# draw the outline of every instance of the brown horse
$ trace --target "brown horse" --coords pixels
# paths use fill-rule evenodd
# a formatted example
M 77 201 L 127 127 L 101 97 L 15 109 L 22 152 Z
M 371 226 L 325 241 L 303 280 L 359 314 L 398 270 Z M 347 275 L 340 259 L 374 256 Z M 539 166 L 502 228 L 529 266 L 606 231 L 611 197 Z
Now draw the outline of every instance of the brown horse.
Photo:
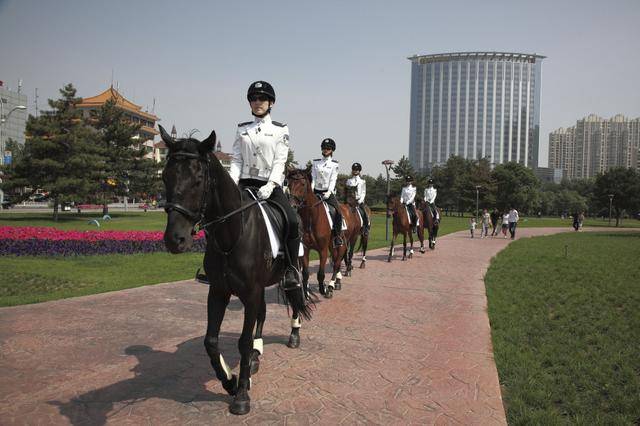
M 413 240 L 412 227 L 410 223 L 406 206 L 401 203 L 398 195 L 388 196 L 387 203 L 387 216 L 393 215 L 393 230 L 391 244 L 387 262 L 391 262 L 393 256 L 395 239 L 398 234 L 402 234 L 403 238 L 403 256 L 402 260 L 411 259 L 413 254 Z M 420 243 L 420 252 L 425 253 L 424 242 L 424 224 L 422 211 L 416 208 L 416 213 L 418 220 L 417 233 Z M 409 252 L 407 256 L 407 237 L 409 238 L 410 244 Z
M 358 203 L 355 198 L 355 187 L 346 187 L 346 200 L 354 220 L 354 229 L 349 242 L 349 248 L 345 258 L 346 270 L 346 275 L 351 276 L 352 264 L 352 259 L 355 251 L 362 248 L 362 258 L 360 268 L 364 270 L 366 263 L 366 254 L 368 243 L 370 223 L 365 223 L 361 224 L 360 218 L 361 216 L 357 210 Z M 364 208 L 368 217 L 368 221 L 371 222 L 371 211 L 368 205 L 364 205 Z M 357 250 L 355 247 L 359 235 L 360 239 L 360 244 Z
M 342 275 L 340 271 L 341 262 L 347 250 L 347 245 L 343 244 L 337 247 L 333 246 L 332 229 L 328 220 L 323 202 L 313 193 L 311 171 L 309 167 L 306 169 L 287 169 L 287 178 L 290 200 L 292 207 L 297 210 L 300 216 L 303 229 L 302 241 L 304 246 L 304 255 L 302 269 L 303 284 L 307 289 L 309 274 L 309 253 L 311 249 L 315 250 L 319 253 L 320 261 L 317 275 L 319 287 L 319 292 L 327 298 L 332 298 L 334 288 L 337 290 L 341 289 L 341 281 Z M 324 270 L 329 254 L 331 254 L 333 271 L 330 282 L 325 287 L 324 280 L 325 274 Z M 347 206 L 341 204 L 340 207 L 343 218 L 348 225 L 352 222 L 351 213 Z M 343 230 L 342 236 L 343 242 L 347 239 L 349 232 L 345 234 Z
M 425 227 L 428 232 L 428 243 L 431 250 L 435 250 L 436 240 L 439 228 L 439 221 L 436 221 L 432 214 L 431 210 L 428 203 L 423 200 L 420 204 L 420 209 L 422 212 L 425 219 Z M 441 221 L 442 217 L 440 209 L 436 207 L 436 209 Z

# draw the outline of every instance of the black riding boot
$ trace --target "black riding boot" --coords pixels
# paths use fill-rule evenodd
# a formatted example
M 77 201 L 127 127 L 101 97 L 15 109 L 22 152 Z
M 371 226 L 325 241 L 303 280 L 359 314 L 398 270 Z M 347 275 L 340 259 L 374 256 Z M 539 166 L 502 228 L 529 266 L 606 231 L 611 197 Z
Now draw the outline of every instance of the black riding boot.
M 292 238 L 287 241 L 287 258 L 288 264 L 286 267 L 284 279 L 284 288 L 287 290 L 301 287 L 299 276 L 299 269 L 298 254 L 300 243 L 300 237 Z
M 199 282 L 203 284 L 210 284 L 207 276 L 203 269 L 199 268 L 198 269 L 196 272 L 195 281 Z

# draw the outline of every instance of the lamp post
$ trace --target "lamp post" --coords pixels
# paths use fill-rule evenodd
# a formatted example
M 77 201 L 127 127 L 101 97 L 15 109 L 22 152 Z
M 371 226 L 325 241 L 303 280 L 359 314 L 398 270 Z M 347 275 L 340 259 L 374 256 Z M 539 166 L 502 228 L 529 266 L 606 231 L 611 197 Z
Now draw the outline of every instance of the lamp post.
M 612 210 L 612 201 L 614 197 L 614 194 L 608 194 L 609 200 L 609 221 L 608 225 L 611 226 Z
M 387 202 L 390 195 L 390 187 L 389 172 L 391 167 L 394 163 L 394 161 L 390 160 L 385 160 L 381 162 L 385 166 L 386 172 L 387 187 L 386 194 L 386 200 Z M 387 213 L 386 216 L 386 229 L 385 240 L 388 240 L 389 230 L 389 217 Z
M 17 110 L 27 110 L 27 106 L 19 105 L 13 108 L 5 115 L 3 103 L 0 99 L 0 165 L 4 165 L 5 150 L 4 137 L 3 130 L 4 124 L 12 113 Z M 2 206 L 4 202 L 4 191 L 0 189 L 0 210 L 2 210 Z
M 478 222 L 479 218 L 478 219 L 479 207 L 479 191 L 482 186 L 478 185 L 475 186 L 476 192 L 476 223 Z

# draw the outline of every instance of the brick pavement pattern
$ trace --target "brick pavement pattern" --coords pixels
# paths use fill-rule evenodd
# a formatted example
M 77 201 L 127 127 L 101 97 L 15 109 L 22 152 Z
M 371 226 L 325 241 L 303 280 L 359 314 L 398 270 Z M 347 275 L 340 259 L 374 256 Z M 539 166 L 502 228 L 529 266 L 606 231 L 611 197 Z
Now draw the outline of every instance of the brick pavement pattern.
M 0 309 L 0 425 L 25 424 L 309 424 L 506 424 L 499 383 L 493 356 L 483 278 L 491 258 L 511 241 L 500 238 L 470 239 L 467 231 L 440 237 L 436 251 L 416 254 L 412 260 L 402 262 L 397 254 L 391 265 L 385 261 L 387 249 L 370 251 L 366 270 L 356 269 L 331 300 L 320 300 L 313 320 L 302 324 L 300 349 L 286 348 L 290 324 L 285 307 L 278 304 L 275 288 L 268 291 L 268 310 L 264 333 L 265 348 L 259 372 L 252 377 L 251 412 L 239 418 L 228 413 L 230 399 L 213 373 L 203 346 L 206 317 L 206 286 L 189 280 L 47 303 Z M 242 322 L 242 305 L 233 297 L 222 326 L 220 338 L 222 351 L 229 365 L 237 371 L 239 359 L 237 344 Z M 567 231 L 559 228 L 520 228 L 518 238 Z

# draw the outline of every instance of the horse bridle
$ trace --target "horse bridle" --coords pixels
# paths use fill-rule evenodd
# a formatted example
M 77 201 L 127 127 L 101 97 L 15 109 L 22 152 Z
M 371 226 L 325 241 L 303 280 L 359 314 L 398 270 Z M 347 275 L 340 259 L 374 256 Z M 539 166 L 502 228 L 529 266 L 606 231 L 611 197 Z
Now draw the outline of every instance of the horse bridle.
M 301 197 L 290 193 L 290 197 L 297 201 L 298 205 L 294 209 L 299 210 L 303 208 L 308 207 L 306 204 L 304 195 Z M 309 186 L 309 182 L 306 176 L 287 177 L 288 180 L 304 180 L 304 194 L 308 193 Z M 314 204 L 309 207 L 313 207 L 312 208 L 316 206 L 324 200 L 320 197 L 318 201 Z

